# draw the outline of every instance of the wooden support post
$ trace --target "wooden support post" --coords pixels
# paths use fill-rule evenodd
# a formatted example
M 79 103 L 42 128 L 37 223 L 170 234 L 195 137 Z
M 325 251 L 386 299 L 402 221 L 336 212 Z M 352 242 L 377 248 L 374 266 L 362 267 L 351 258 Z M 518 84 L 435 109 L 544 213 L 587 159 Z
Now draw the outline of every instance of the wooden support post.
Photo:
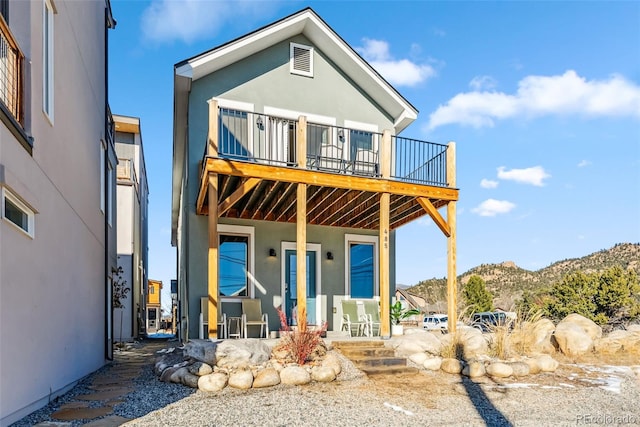
M 456 201 L 450 201 L 447 205 L 447 221 L 450 233 L 447 239 L 447 299 L 448 328 L 450 333 L 456 332 L 457 326 L 457 295 L 456 250 Z M 455 142 L 449 142 L 447 150 L 447 179 L 448 187 L 452 188 L 456 187 L 455 145 Z
M 207 146 L 207 156 L 216 157 L 218 156 L 218 103 L 215 99 L 208 100 L 209 108 L 209 121 L 208 125 Z
M 388 130 L 384 130 L 382 136 L 381 140 L 380 155 L 380 172 L 382 178 L 389 178 L 391 173 L 391 132 Z
M 306 292 L 306 280 L 307 276 L 306 269 L 306 210 L 307 201 L 306 198 L 307 192 L 307 188 L 306 184 L 298 184 L 297 189 L 297 210 L 296 214 L 297 218 L 296 245 L 296 260 L 297 258 L 296 269 L 297 316 L 299 328 L 303 324 L 301 320 L 306 316 L 307 297 Z
M 208 206 L 209 210 L 208 223 L 208 238 L 209 242 L 208 255 L 208 338 L 218 338 L 217 324 L 218 296 L 219 289 L 218 282 L 219 261 L 218 254 L 218 248 L 219 244 L 217 228 L 218 222 L 218 179 L 217 174 L 210 173 L 208 179 Z
M 296 153 L 297 165 L 299 168 L 306 169 L 307 161 L 307 121 L 306 116 L 300 116 L 298 120 L 297 128 L 296 149 Z
M 390 338 L 390 283 L 390 258 L 389 254 L 390 236 L 389 226 L 390 216 L 390 193 L 382 193 L 380 196 L 380 215 L 379 238 L 379 277 L 381 316 L 380 337 Z

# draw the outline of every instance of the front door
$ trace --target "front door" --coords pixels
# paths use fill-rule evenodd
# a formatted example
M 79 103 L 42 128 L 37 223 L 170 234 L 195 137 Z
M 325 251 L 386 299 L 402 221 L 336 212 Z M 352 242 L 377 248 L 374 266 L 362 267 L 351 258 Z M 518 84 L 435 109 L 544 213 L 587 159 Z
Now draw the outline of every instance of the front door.
M 297 307 L 298 303 L 297 292 L 297 254 L 296 249 L 285 247 L 284 252 L 284 299 L 285 311 L 289 325 L 297 325 Z M 320 245 L 308 245 L 306 253 L 306 262 L 307 324 L 318 324 L 319 314 L 318 298 L 319 290 L 317 285 L 319 273 L 318 269 L 319 249 L 311 248 Z

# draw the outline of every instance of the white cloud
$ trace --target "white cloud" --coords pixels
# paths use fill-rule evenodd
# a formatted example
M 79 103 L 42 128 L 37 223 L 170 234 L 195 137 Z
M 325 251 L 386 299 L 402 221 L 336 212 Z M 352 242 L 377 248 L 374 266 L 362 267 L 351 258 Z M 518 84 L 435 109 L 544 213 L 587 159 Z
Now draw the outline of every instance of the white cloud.
M 480 183 L 480 185 L 482 188 L 491 189 L 497 188 L 499 184 L 498 181 L 491 180 L 487 179 L 482 179 Z
M 386 41 L 370 39 L 363 39 L 364 46 L 355 48 L 382 76 L 392 84 L 400 86 L 414 86 L 436 75 L 435 69 L 431 66 L 427 64 L 420 64 L 413 62 L 408 59 L 401 59 L 397 60 L 392 57 L 389 51 L 389 45 Z M 413 44 L 410 49 L 415 53 L 417 45 Z
M 484 90 L 491 90 L 495 88 L 497 84 L 496 80 L 490 76 L 475 76 L 468 85 L 475 91 Z
M 153 0 L 149 6 L 143 11 L 141 22 L 142 32 L 146 39 L 157 42 L 172 42 L 178 40 L 189 43 L 202 38 L 211 36 L 216 34 L 222 26 L 237 20 L 257 19 L 276 8 L 276 2 L 262 2 L 258 3 L 246 0 L 222 0 L 214 1 L 192 0 Z
M 495 216 L 499 214 L 505 214 L 513 210 L 516 206 L 515 204 L 508 201 L 491 199 L 487 199 L 478 206 L 471 211 L 481 216 Z
M 544 180 L 551 177 L 551 175 L 544 171 L 543 166 L 538 166 L 522 169 L 516 169 L 506 170 L 506 168 L 501 166 L 497 169 L 498 173 L 498 178 L 504 180 L 511 180 L 516 182 L 538 186 L 544 186 Z
M 491 91 L 475 91 L 457 94 L 444 105 L 439 106 L 437 110 L 430 115 L 429 129 L 448 124 L 470 125 L 474 127 L 493 126 L 497 120 L 521 116 L 534 117 L 548 115 L 580 115 L 593 117 L 626 116 L 640 118 L 640 86 L 619 75 L 613 75 L 607 80 L 587 80 L 572 70 L 568 70 L 563 75 L 549 76 L 527 76 L 519 82 L 517 92 L 513 94 Z
M 579 167 L 583 167 L 591 165 L 593 163 L 590 161 L 585 159 L 581 161 L 580 161 L 577 166 Z

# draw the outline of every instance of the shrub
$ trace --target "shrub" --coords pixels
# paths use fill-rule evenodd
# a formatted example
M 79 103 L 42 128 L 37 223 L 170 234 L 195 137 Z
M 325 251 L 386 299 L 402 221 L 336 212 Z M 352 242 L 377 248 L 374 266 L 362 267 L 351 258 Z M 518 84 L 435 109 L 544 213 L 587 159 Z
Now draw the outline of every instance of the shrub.
M 293 358 L 297 364 L 302 365 L 309 359 L 309 357 L 322 342 L 321 336 L 327 331 L 327 322 L 323 322 L 320 327 L 309 331 L 306 316 L 306 310 L 303 310 L 301 318 L 298 319 L 298 324 L 296 329 L 292 330 L 287 321 L 286 315 L 281 309 L 277 309 L 281 325 L 281 339 L 280 346 L 286 350 Z

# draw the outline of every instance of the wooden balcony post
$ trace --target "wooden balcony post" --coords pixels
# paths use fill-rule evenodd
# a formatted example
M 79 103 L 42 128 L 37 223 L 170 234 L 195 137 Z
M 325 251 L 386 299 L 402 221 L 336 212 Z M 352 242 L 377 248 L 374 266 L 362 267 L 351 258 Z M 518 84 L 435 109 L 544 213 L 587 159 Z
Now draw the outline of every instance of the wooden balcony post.
M 381 316 L 380 333 L 380 337 L 390 338 L 390 258 L 389 254 L 390 236 L 389 232 L 390 212 L 390 193 L 380 193 L 380 214 L 379 237 L 379 284 Z
M 218 137 L 219 133 L 218 128 L 218 116 L 219 112 L 217 99 L 212 99 L 208 101 L 209 107 L 209 121 L 208 125 L 207 146 L 207 156 L 214 157 L 218 156 L 219 148 L 218 150 L 219 144 Z
M 300 168 L 305 169 L 307 164 L 307 121 L 306 116 L 300 116 L 298 120 L 297 128 L 296 149 L 297 166 Z
M 208 179 L 208 206 L 209 210 L 208 223 L 208 302 L 208 338 L 218 338 L 217 325 L 218 295 L 219 291 L 218 280 L 219 263 L 218 252 L 218 248 L 219 244 L 217 228 L 218 222 L 218 179 L 217 174 L 210 173 Z
M 307 297 L 306 292 L 306 242 L 307 200 L 307 185 L 299 183 L 297 186 L 297 208 L 296 215 L 297 219 L 296 242 L 296 281 L 297 303 L 297 323 L 299 327 L 302 325 L 301 319 L 306 316 Z
M 381 178 L 389 178 L 391 173 L 391 132 L 388 130 L 384 130 L 381 139 L 380 156 Z
M 447 222 L 451 233 L 447 239 L 447 299 L 448 328 L 450 333 L 454 333 L 457 328 L 457 288 L 456 265 L 456 201 L 449 201 L 447 205 Z M 456 188 L 455 148 L 455 142 L 449 142 L 447 150 L 446 165 L 448 186 L 451 188 Z

